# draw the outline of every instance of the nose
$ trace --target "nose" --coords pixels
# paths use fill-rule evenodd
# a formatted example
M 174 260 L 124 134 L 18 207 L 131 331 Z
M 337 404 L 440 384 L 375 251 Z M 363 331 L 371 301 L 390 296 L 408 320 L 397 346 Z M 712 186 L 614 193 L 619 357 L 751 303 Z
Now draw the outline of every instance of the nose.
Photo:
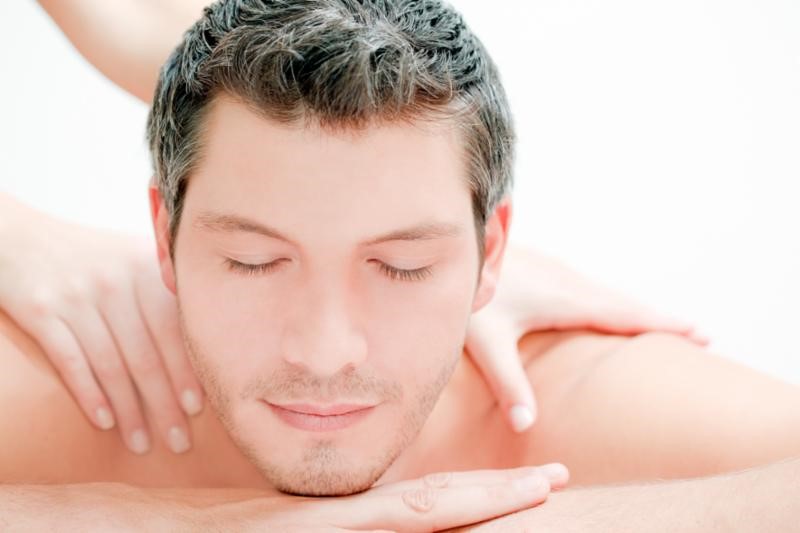
M 360 326 L 355 319 L 357 313 L 350 301 L 352 297 L 345 288 L 336 288 L 329 285 L 316 290 L 308 290 L 295 302 L 293 318 L 287 325 L 283 336 L 282 351 L 284 360 L 293 365 L 303 367 L 306 371 L 319 378 L 329 378 L 348 367 L 357 367 L 367 358 L 367 343 Z

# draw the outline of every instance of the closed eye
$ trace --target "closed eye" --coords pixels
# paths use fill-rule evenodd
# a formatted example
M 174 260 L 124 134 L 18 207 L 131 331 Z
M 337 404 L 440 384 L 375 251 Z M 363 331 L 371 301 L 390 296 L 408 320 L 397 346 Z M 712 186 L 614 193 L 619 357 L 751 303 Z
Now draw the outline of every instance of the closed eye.
M 268 263 L 258 264 L 250 264 L 244 263 L 231 259 L 226 259 L 226 264 L 230 270 L 241 274 L 252 275 L 264 274 L 272 271 L 276 269 L 281 260 L 279 259 Z
M 379 261 L 375 261 L 378 265 L 379 270 L 390 279 L 394 281 L 420 281 L 426 278 L 431 274 L 432 270 L 430 266 L 423 267 L 416 269 L 399 269 Z M 268 263 L 256 264 L 250 264 L 244 263 L 231 259 L 226 259 L 226 264 L 231 271 L 241 274 L 248 275 L 254 275 L 265 274 L 274 271 L 282 260 L 282 258 Z
M 381 262 L 377 262 L 381 271 L 392 280 L 397 281 L 420 281 L 426 278 L 431 274 L 432 268 L 428 266 L 417 269 L 408 270 L 396 268 Z

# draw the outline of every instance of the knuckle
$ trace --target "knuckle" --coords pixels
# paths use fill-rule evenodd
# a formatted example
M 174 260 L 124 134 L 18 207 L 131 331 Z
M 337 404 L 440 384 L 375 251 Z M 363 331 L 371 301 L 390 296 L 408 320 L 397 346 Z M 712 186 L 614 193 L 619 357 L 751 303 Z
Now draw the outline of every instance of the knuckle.
M 121 279 L 116 275 L 106 272 L 96 274 L 94 282 L 95 288 L 99 297 L 106 299 L 113 298 L 122 292 L 123 286 Z
M 37 318 L 45 318 L 53 314 L 55 305 L 55 298 L 53 293 L 50 289 L 43 286 L 37 286 L 32 291 L 29 300 L 29 309 L 33 316 Z
M 149 379 L 163 373 L 162 366 L 158 358 L 151 354 L 147 355 L 141 355 L 131 362 L 132 371 L 138 376 L 144 379 Z M 142 351 L 137 352 L 142 354 Z
M 76 305 L 82 302 L 88 293 L 88 288 L 86 282 L 78 276 L 67 277 L 63 286 L 62 294 L 62 298 L 64 302 L 70 305 Z
M 452 478 L 452 472 L 439 472 L 425 475 L 423 479 L 424 484 L 428 487 L 435 488 L 443 488 L 449 485 Z
M 52 358 L 62 370 L 62 372 L 72 375 L 77 375 L 85 370 L 86 366 L 86 362 L 85 357 L 81 354 L 70 352 L 56 352 L 51 355 Z
M 424 487 L 420 488 L 412 489 L 403 492 L 402 497 L 403 503 L 410 509 L 417 513 L 421 513 L 422 514 L 431 512 L 435 506 L 437 498 L 437 490 L 430 487 Z
M 121 379 L 125 376 L 127 372 L 121 361 L 115 357 L 106 356 L 98 359 L 93 365 L 94 370 L 103 381 L 116 381 Z

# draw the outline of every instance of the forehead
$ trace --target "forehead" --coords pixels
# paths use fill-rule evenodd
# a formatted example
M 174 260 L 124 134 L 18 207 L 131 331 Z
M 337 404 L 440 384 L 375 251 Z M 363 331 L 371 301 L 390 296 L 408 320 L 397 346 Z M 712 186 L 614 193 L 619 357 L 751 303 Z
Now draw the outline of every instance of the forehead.
M 288 157 L 300 151 L 319 158 L 341 155 L 355 169 L 381 158 L 384 167 L 393 160 L 406 162 L 402 167 L 414 167 L 413 163 L 436 164 L 438 169 L 460 170 L 465 156 L 457 121 L 445 117 L 413 120 L 376 120 L 359 127 L 344 125 L 322 126 L 318 120 L 304 116 L 289 122 L 271 118 L 250 105 L 227 93 L 219 93 L 209 104 L 204 116 L 201 143 L 207 156 L 246 155 L 254 156 L 260 153 L 279 163 L 284 155 Z
M 204 209 L 243 211 L 260 219 L 267 209 L 271 215 L 291 221 L 299 211 L 312 212 L 314 217 L 338 222 L 344 213 L 356 211 L 366 215 L 398 218 L 397 224 L 408 224 L 407 217 L 419 212 L 423 217 L 433 211 L 459 218 L 466 212 L 471 214 L 470 189 L 465 169 L 462 144 L 457 129 L 448 122 L 432 123 L 393 122 L 370 125 L 358 130 L 330 130 L 315 124 L 286 124 L 267 118 L 241 102 L 223 95 L 212 102 L 206 115 L 201 143 L 201 155 L 187 187 L 187 204 L 201 202 Z

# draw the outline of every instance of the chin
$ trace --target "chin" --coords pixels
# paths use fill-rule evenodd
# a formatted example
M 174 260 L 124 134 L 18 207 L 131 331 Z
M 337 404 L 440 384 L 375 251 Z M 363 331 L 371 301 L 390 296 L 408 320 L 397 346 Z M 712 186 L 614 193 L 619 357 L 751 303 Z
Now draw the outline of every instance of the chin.
M 264 477 L 276 490 L 289 494 L 305 496 L 344 496 L 362 492 L 372 487 L 388 469 L 405 446 L 405 439 L 381 443 L 372 438 L 372 445 L 347 446 L 340 443 L 329 441 L 316 442 L 310 445 L 273 448 L 270 453 L 247 446 L 239 446 L 249 452 L 249 458 L 261 472 Z
M 336 497 L 354 495 L 365 491 L 372 487 L 374 482 L 363 484 L 353 484 L 355 483 L 328 485 L 316 482 L 318 483 L 304 484 L 301 486 L 295 484 L 283 486 L 277 483 L 274 488 L 279 491 L 285 494 L 308 497 Z
M 299 469 L 290 475 L 273 477 L 269 479 L 275 488 L 281 492 L 294 495 L 315 497 L 336 496 L 345 496 L 359 493 L 367 490 L 372 487 L 387 468 L 380 467 L 367 472 L 361 471 L 310 471 L 306 469 Z

